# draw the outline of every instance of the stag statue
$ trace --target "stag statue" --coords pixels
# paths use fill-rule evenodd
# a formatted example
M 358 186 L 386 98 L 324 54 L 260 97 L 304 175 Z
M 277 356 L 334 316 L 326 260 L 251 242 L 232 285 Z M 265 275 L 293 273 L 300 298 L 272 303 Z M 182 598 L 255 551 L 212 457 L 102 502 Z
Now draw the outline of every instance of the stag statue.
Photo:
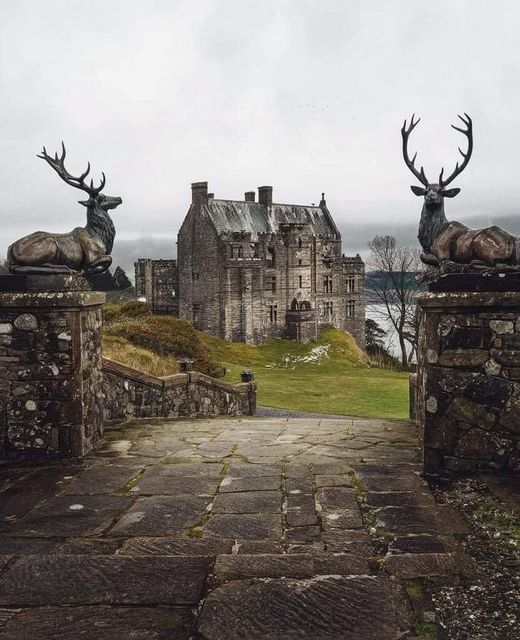
M 406 119 L 401 130 L 403 143 L 402 150 L 405 163 L 413 174 L 423 186 L 411 186 L 412 192 L 418 196 L 424 196 L 424 200 L 419 227 L 418 238 L 423 250 L 420 258 L 425 264 L 433 266 L 441 272 L 509 270 L 517 268 L 520 262 L 520 240 L 497 226 L 493 226 L 481 229 L 470 229 L 458 222 L 448 221 L 444 209 L 444 198 L 453 198 L 460 192 L 460 188 L 446 188 L 465 169 L 471 157 L 473 149 L 473 139 L 472 120 L 468 115 L 458 116 L 466 128 L 450 125 L 467 137 L 467 148 L 465 152 L 459 147 L 462 158 L 461 164 L 457 163 L 455 169 L 448 177 L 444 178 L 444 168 L 442 168 L 437 183 L 429 183 L 422 166 L 420 172 L 415 166 L 416 152 L 411 160 L 408 151 L 408 141 L 410 134 L 421 120 L 412 118 L 408 127 Z
M 60 234 L 39 231 L 17 240 L 8 248 L 8 261 L 11 273 L 66 273 L 83 272 L 89 274 L 102 273 L 110 267 L 112 260 L 110 255 L 115 237 L 115 228 L 108 211 L 122 204 L 122 198 L 107 196 L 101 193 L 105 185 L 106 179 L 103 172 L 99 186 L 95 187 L 91 178 L 89 185 L 84 182 L 90 171 L 90 162 L 80 177 L 75 177 L 68 173 L 64 166 L 66 151 L 62 141 L 62 152 L 59 158 L 57 152 L 53 158 L 47 154 L 45 146 L 38 157 L 44 159 L 66 183 L 87 193 L 89 200 L 79 201 L 87 210 L 87 223 L 85 227 L 77 227 L 68 233 Z

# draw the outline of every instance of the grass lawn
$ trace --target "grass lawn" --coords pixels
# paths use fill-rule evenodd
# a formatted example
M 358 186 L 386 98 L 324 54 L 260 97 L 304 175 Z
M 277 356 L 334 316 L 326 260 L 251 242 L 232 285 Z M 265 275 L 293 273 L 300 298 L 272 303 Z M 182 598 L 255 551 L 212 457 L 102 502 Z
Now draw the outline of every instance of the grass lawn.
M 365 353 L 359 349 L 351 336 L 332 328 L 323 329 L 319 341 L 306 345 L 286 340 L 274 339 L 257 346 L 229 342 L 194 330 L 190 325 L 180 319 L 143 315 L 138 302 L 125 311 L 126 305 L 110 307 L 105 315 L 105 328 L 103 338 L 104 354 L 108 357 L 156 376 L 163 376 L 178 372 L 177 357 L 188 356 L 201 365 L 201 371 L 226 369 L 225 381 L 239 382 L 241 370 L 253 369 L 258 385 L 258 405 L 312 412 L 366 417 L 403 418 L 408 417 L 408 374 L 369 366 Z
M 325 329 L 318 343 L 305 345 L 283 340 L 272 340 L 264 345 L 256 346 L 229 343 L 209 336 L 203 338 L 227 369 L 226 380 L 238 382 L 242 369 L 253 369 L 258 385 L 258 405 L 314 412 L 369 417 L 408 418 L 408 373 L 368 367 L 364 354 L 356 347 L 351 337 L 333 329 Z M 308 360 L 317 347 L 325 347 L 329 345 L 327 355 L 313 362 Z

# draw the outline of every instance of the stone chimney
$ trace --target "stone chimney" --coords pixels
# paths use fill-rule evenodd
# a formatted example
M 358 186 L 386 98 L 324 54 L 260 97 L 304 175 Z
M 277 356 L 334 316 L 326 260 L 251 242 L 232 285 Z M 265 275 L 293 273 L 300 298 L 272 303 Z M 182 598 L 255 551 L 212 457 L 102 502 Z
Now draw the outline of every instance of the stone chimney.
M 255 202 L 255 191 L 247 191 L 249 192 L 245 192 L 244 197 L 245 195 L 245 201 L 248 202 Z
M 207 195 L 207 199 L 210 200 L 210 199 L 214 199 L 214 193 L 208 193 Z
M 270 206 L 272 205 L 272 200 L 273 186 L 262 186 L 258 188 L 258 202 L 263 205 Z
M 326 206 L 325 193 L 322 193 L 321 196 L 321 200 L 319 204 L 319 207 L 322 208 L 326 208 Z
M 195 204 L 202 205 L 207 204 L 208 196 L 208 182 L 197 182 L 191 184 L 192 194 L 192 204 L 197 205 Z

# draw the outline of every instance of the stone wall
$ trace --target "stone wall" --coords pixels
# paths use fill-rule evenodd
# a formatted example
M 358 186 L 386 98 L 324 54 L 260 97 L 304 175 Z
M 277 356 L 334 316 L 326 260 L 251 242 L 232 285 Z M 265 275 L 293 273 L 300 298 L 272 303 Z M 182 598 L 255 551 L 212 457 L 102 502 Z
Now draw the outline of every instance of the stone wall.
M 174 375 L 160 378 L 149 375 L 107 359 L 103 359 L 103 385 L 105 408 L 105 419 L 112 421 L 118 421 L 135 418 L 163 417 L 168 418 L 191 417 L 202 417 L 222 415 L 235 416 L 254 414 L 256 407 L 256 383 L 229 384 L 196 372 Z
M 10 458 L 52 456 L 81 456 L 87 454 L 103 433 L 103 419 L 102 402 L 98 392 L 101 385 L 101 306 L 106 297 L 101 293 L 76 291 L 48 292 L 0 292 L 0 459 Z
M 424 469 L 427 474 L 442 474 L 452 471 L 463 471 L 482 466 L 503 470 L 520 470 L 520 293 L 425 293 L 418 298 L 421 311 L 419 341 L 419 355 L 416 402 L 416 415 L 424 437 Z

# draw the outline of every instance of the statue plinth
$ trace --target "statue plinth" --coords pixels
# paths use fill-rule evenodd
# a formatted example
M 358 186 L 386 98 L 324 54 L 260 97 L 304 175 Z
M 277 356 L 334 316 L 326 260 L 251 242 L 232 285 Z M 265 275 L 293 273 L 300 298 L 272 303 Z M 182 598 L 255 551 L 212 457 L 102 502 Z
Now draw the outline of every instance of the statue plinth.
M 424 439 L 424 471 L 429 475 L 442 475 L 484 467 L 505 471 L 520 471 L 520 291 L 492 291 L 466 292 L 445 291 L 424 293 L 419 296 L 420 320 L 415 415 Z
M 102 387 L 101 329 L 102 325 L 101 309 L 105 299 L 105 294 L 82 289 L 82 277 L 72 276 L 9 275 L 0 277 L 0 459 L 26 459 L 47 457 L 82 456 L 88 453 L 103 433 L 103 400 L 99 392 Z
M 507 292 L 511 291 L 516 292 L 520 292 L 520 272 L 516 270 L 514 271 L 503 271 L 487 273 L 449 273 L 439 276 L 438 278 L 427 283 L 429 292 Z

